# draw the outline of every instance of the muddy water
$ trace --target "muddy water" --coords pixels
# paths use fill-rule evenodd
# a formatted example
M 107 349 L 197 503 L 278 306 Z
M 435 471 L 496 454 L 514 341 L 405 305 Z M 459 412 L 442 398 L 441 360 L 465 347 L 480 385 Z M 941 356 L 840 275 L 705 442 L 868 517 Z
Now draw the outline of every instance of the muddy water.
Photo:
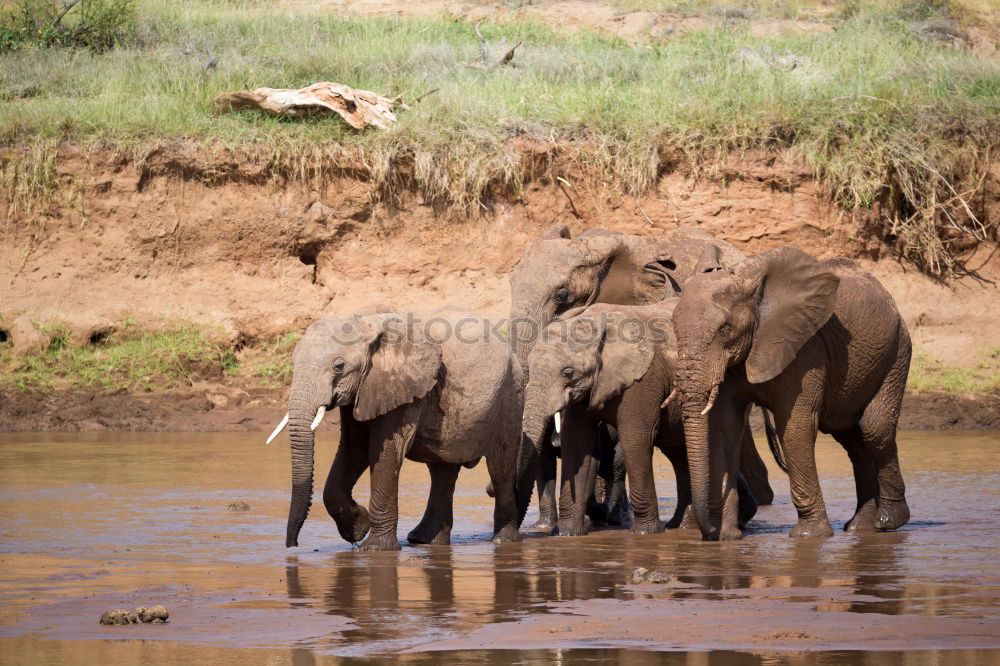
M 462 472 L 456 493 L 453 547 L 406 547 L 401 553 L 361 553 L 342 541 L 321 505 L 315 505 L 295 550 L 283 547 L 289 468 L 286 439 L 264 448 L 262 435 L 222 434 L 0 435 L 0 661 L 7 663 L 134 663 L 140 660 L 285 664 L 338 663 L 379 656 L 387 661 L 509 663 L 516 648 L 523 663 L 614 661 L 626 663 L 847 663 L 867 655 L 881 663 L 963 663 L 991 660 L 1000 644 L 1000 438 L 994 433 L 900 433 L 902 456 L 913 520 L 900 532 L 796 542 L 785 536 L 795 519 L 784 474 L 771 469 L 778 500 L 758 514 L 746 539 L 735 543 L 703 543 L 690 530 L 643 537 L 612 529 L 573 539 L 528 534 L 521 544 L 490 545 L 491 501 L 485 495 L 486 465 Z M 845 453 L 831 440 L 822 439 L 817 452 L 824 492 L 836 529 L 853 511 L 853 482 Z M 401 539 L 421 516 L 428 480 L 424 466 L 406 462 L 401 490 Z M 97 621 L 104 609 L 164 603 L 172 612 L 169 624 L 103 628 Z M 674 485 L 666 460 L 657 457 L 662 516 L 673 509 Z M 335 453 L 336 431 L 323 429 L 317 452 L 319 486 Z M 671 575 L 667 585 L 629 585 L 629 573 L 639 565 Z M 248 512 L 226 509 L 233 500 L 250 504 Z M 362 480 L 355 497 L 367 499 L 367 480 Z

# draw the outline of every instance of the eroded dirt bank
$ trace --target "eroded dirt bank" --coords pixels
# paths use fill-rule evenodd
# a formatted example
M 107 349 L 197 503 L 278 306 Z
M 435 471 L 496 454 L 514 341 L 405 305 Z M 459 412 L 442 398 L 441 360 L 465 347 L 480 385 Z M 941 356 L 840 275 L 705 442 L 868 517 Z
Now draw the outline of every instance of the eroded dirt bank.
M 385 302 L 403 309 L 426 309 L 453 302 L 492 318 L 504 318 L 510 305 L 507 276 L 527 243 L 558 221 L 577 233 L 596 226 L 649 236 L 680 225 L 693 225 L 731 241 L 748 254 L 791 243 L 822 258 L 846 254 L 866 261 L 896 297 L 919 350 L 951 367 L 997 372 L 1000 329 L 999 261 L 990 247 L 982 247 L 968 264 L 978 273 L 944 287 L 895 260 L 872 220 L 852 218 L 836 207 L 807 167 L 777 154 L 747 154 L 696 172 L 683 159 L 665 160 L 655 189 L 637 199 L 609 188 L 572 152 L 561 146 L 520 144 L 523 188 L 516 192 L 500 192 L 473 212 L 435 207 L 404 181 L 390 196 L 371 182 L 366 171 L 335 164 L 314 177 L 298 175 L 266 158 L 220 150 L 210 153 L 186 144 L 160 146 L 139 157 L 119 151 L 61 146 L 54 162 L 54 181 L 47 196 L 29 203 L 9 191 L 0 200 L 5 225 L 0 236 L 0 313 L 6 322 L 21 314 L 37 322 L 62 321 L 76 339 L 129 319 L 141 326 L 174 319 L 219 326 L 235 350 L 300 329 L 314 318 Z M 97 391 L 26 393 L 6 389 L 0 413 L 0 427 L 7 430 L 148 429 L 255 429 L 267 426 L 283 398 L 283 391 L 223 376 L 207 378 L 166 394 L 110 395 Z M 902 427 L 997 427 L 1000 417 L 995 401 L 972 395 L 909 395 Z M 1000 214 L 1000 185 L 989 183 L 981 213 L 993 220 Z

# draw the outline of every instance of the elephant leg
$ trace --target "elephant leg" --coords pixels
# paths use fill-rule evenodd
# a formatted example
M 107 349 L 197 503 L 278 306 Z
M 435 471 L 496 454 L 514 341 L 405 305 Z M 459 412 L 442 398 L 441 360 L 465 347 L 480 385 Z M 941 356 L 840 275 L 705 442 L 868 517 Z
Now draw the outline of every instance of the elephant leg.
M 727 397 L 719 398 L 709 415 L 711 465 L 722 471 L 721 486 L 721 515 L 719 540 L 733 540 L 742 538 L 743 534 L 740 524 L 739 472 L 741 447 L 749 408 L 749 404 Z
M 855 514 L 845 525 L 844 530 L 853 532 L 874 531 L 878 513 L 877 495 L 878 489 L 877 475 L 871 454 L 864 444 L 864 439 L 859 426 L 850 430 L 832 433 L 833 437 L 840 443 L 847 453 L 852 464 L 856 488 L 857 502 Z
M 607 502 L 609 509 L 608 524 L 616 526 L 628 526 L 631 522 L 631 506 L 628 498 L 626 484 L 626 474 L 627 468 L 623 449 L 620 442 L 614 448 L 613 471 L 612 482 Z
M 415 437 L 420 411 L 417 403 L 411 403 L 375 420 L 371 428 L 370 443 L 371 486 L 369 508 L 371 527 L 369 535 L 362 545 L 362 550 L 400 550 L 400 544 L 396 534 L 398 519 L 398 480 L 402 462 Z
M 597 429 L 599 462 L 593 491 L 588 500 L 587 515 L 591 520 L 592 524 L 607 524 L 611 507 L 609 500 L 614 480 L 614 461 L 616 445 L 615 439 L 609 434 L 606 426 L 602 424 Z
M 756 514 L 758 506 L 751 488 L 748 482 L 740 472 L 737 479 L 737 490 L 739 503 L 738 516 L 738 522 L 741 529 L 745 528 L 747 524 Z
M 449 545 L 453 519 L 453 498 L 456 481 L 462 465 L 442 463 L 428 463 L 431 480 L 430 492 L 424 515 L 420 522 L 407 536 L 408 543 L 415 544 Z
M 534 527 L 544 529 L 554 529 L 557 523 L 557 504 L 555 495 L 557 474 L 557 459 L 558 453 L 557 449 L 549 445 L 544 445 L 538 457 L 537 486 L 539 498 L 539 517 Z
M 348 423 L 346 419 L 342 419 L 341 427 L 348 436 L 343 437 L 324 487 L 323 500 L 326 510 L 336 523 L 340 534 L 348 542 L 355 543 L 362 540 L 370 529 L 369 512 L 352 498 L 352 491 L 361 475 L 369 467 L 369 450 L 360 425 L 356 422 Z
M 768 505 L 773 502 L 774 494 L 769 482 L 767 468 L 758 451 L 754 442 L 752 431 L 747 422 L 742 439 L 740 457 L 740 471 L 746 482 L 758 506 Z
M 566 410 L 566 417 L 563 424 L 561 450 L 562 464 L 561 487 L 559 507 L 558 532 L 559 536 L 574 536 L 586 534 L 585 515 L 588 501 L 593 488 L 598 467 L 598 440 L 596 434 L 597 423 L 584 412 L 578 409 Z
M 908 339 L 906 339 L 906 352 L 900 355 L 881 386 L 865 410 L 860 422 L 860 428 L 865 442 L 873 457 L 878 479 L 879 513 L 874 527 L 881 531 L 893 530 L 909 522 L 910 512 L 905 497 L 905 485 L 899 465 L 896 436 L 900 408 L 910 360 Z
M 776 426 L 783 450 L 788 470 L 791 497 L 798 514 L 798 523 L 788 534 L 793 538 L 826 537 L 833 535 L 819 483 L 815 460 L 815 444 L 818 428 L 817 412 L 800 403 L 792 406 L 790 413 L 776 414 Z
M 520 541 L 519 525 L 520 521 L 517 500 L 517 483 L 516 478 L 517 464 L 516 443 L 512 442 L 509 446 L 502 447 L 486 456 L 487 467 L 495 490 L 494 507 L 494 531 L 492 539 L 493 543 L 513 542 Z M 518 441 L 520 433 L 516 433 Z
M 657 430 L 658 411 L 654 409 L 650 410 L 631 409 L 627 418 L 620 412 L 630 407 L 627 395 L 623 400 L 619 415 L 619 435 L 626 462 L 629 494 L 633 513 L 633 523 L 630 532 L 642 534 L 653 534 L 662 532 L 665 528 L 659 517 L 658 499 L 652 465 L 653 438 Z
M 685 446 L 664 445 L 660 448 L 672 465 L 675 476 L 677 488 L 677 502 L 673 517 L 664 525 L 668 529 L 674 529 L 681 528 L 694 529 L 698 528 L 697 522 L 691 509 L 691 482 L 686 450 Z

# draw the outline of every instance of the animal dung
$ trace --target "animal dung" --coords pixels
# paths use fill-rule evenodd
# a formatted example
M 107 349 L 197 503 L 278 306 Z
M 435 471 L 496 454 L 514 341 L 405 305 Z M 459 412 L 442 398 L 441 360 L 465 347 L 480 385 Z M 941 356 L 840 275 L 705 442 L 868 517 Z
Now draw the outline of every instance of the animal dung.
M 162 605 L 157 605 L 150 607 L 140 607 L 136 609 L 134 613 L 126 609 L 118 608 L 109 610 L 103 613 L 100 619 L 100 624 L 105 625 L 126 625 L 144 623 L 162 624 L 167 622 L 169 618 L 169 611 Z
M 654 571 L 650 571 L 643 567 L 638 567 L 632 571 L 631 584 L 638 584 L 648 583 L 657 584 L 667 584 L 670 580 L 670 576 L 662 572 Z
M 105 625 L 119 625 L 136 624 L 138 621 L 136 615 L 125 609 L 118 608 L 109 610 L 103 613 L 100 619 L 100 624 Z
M 136 609 L 136 615 L 141 622 L 145 623 L 155 623 L 159 624 L 166 623 L 169 618 L 169 611 L 162 605 L 157 605 L 150 607 L 140 607 Z

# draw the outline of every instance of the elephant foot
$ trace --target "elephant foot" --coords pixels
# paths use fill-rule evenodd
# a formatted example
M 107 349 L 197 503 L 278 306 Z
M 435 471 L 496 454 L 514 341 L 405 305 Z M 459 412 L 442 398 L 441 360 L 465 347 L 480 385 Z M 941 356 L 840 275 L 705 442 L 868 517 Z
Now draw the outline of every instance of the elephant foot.
M 792 538 L 810 538 L 829 537 L 833 535 L 833 530 L 827 518 L 824 516 L 820 518 L 808 520 L 800 518 L 798 524 L 790 531 L 789 536 Z
M 628 501 L 624 499 L 617 503 L 609 515 L 607 521 L 608 524 L 613 526 L 622 527 L 627 525 L 635 519 L 632 513 L 631 507 Z
M 358 543 L 367 535 L 370 529 L 370 519 L 368 511 L 364 506 L 356 505 L 352 511 L 352 520 L 337 523 L 339 533 L 347 541 L 351 543 Z
M 657 534 L 663 532 L 665 528 L 663 523 L 657 518 L 657 519 L 641 521 L 637 519 L 630 528 L 630 532 L 636 534 Z
M 689 504 L 682 509 L 678 507 L 674 515 L 666 524 L 666 529 L 699 529 L 693 509 Z
M 743 531 L 737 526 L 730 525 L 722 527 L 718 534 L 718 541 L 731 541 L 738 540 L 743 538 Z
M 607 524 L 610 512 L 606 504 L 595 504 L 588 507 L 586 514 L 587 516 L 595 526 L 602 526 Z
M 582 536 L 588 533 L 587 529 L 583 521 L 567 521 L 559 520 L 556 535 L 561 536 Z
M 878 515 L 878 506 L 875 500 L 871 499 L 865 503 L 845 525 L 844 530 L 848 532 L 871 532 L 876 531 L 876 523 Z
M 746 526 L 749 522 L 756 514 L 759 506 L 753 501 L 741 500 L 739 504 L 738 517 L 738 521 L 741 528 Z
M 387 535 L 375 535 L 371 535 L 361 544 L 360 549 L 367 552 L 376 551 L 396 551 L 401 550 L 401 546 L 395 534 Z
M 910 517 L 909 509 L 905 500 L 888 500 L 882 499 L 879 504 L 878 517 L 875 523 L 876 529 L 880 531 L 889 531 L 894 530 L 907 523 Z
M 495 533 L 491 542 L 495 544 L 513 542 L 519 542 L 521 538 L 519 531 L 515 525 L 506 525 Z
M 436 528 L 419 524 L 407 535 L 407 540 L 410 544 L 417 545 L 450 545 L 450 530 L 444 526 L 439 526 Z

